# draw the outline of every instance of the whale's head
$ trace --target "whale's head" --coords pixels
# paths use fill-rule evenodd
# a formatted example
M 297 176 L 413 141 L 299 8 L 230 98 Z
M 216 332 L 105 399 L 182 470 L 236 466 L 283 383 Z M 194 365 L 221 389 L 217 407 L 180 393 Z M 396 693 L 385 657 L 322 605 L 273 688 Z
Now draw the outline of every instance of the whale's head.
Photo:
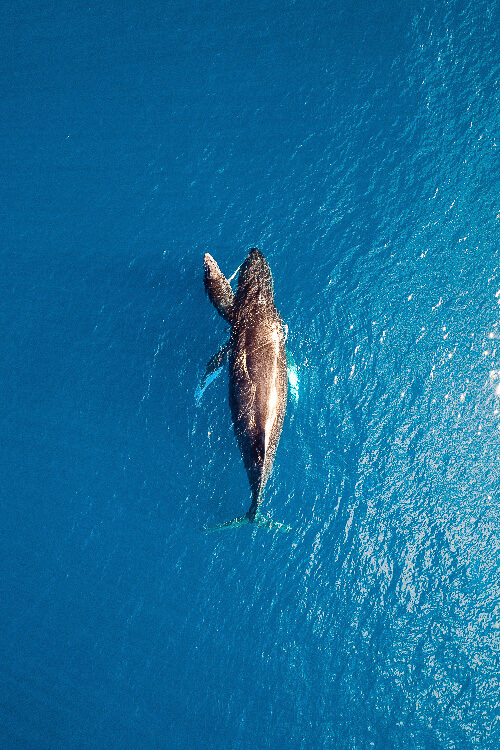
M 253 303 L 268 304 L 274 304 L 273 281 L 271 271 L 269 265 L 261 251 L 257 248 L 252 248 L 241 267 L 238 279 L 237 292 L 237 302 L 246 305 Z

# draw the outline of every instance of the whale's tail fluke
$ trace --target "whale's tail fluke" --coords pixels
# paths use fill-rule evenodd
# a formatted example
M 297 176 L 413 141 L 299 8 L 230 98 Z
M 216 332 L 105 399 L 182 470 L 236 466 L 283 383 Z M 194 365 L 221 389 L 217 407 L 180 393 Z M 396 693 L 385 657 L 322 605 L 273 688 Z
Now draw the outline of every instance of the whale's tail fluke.
M 222 523 L 212 526 L 205 527 L 206 533 L 222 530 L 238 528 L 238 527 L 250 524 L 257 526 L 265 527 L 273 530 L 290 531 L 291 527 L 285 524 L 277 522 L 257 511 L 252 521 L 250 518 L 250 512 L 244 515 Z

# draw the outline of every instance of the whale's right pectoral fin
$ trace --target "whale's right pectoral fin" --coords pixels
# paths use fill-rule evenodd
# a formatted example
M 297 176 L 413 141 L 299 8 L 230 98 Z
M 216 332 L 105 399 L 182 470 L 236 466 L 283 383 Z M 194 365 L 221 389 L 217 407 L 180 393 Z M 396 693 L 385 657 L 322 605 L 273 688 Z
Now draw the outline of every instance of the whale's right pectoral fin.
M 202 396 L 209 384 L 215 380 L 221 372 L 226 362 L 229 348 L 229 341 L 212 357 L 208 363 L 204 373 L 195 391 L 195 399 L 198 406 Z
M 288 381 L 290 388 L 290 392 L 293 400 L 296 405 L 299 398 L 299 379 L 297 366 L 294 358 L 292 354 L 288 348 L 287 350 L 287 371 Z
M 206 253 L 204 257 L 204 283 L 207 294 L 219 313 L 228 323 L 232 323 L 235 295 L 229 282 L 220 270 L 219 266 L 210 254 Z

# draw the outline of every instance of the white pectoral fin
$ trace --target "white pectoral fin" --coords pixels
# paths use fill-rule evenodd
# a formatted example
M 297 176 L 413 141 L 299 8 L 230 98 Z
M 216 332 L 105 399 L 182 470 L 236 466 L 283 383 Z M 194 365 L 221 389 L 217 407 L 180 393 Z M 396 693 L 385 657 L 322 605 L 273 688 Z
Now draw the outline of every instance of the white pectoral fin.
M 229 277 L 228 282 L 231 283 L 236 276 L 239 271 L 241 267 L 241 264 L 240 264 L 234 273 Z
M 196 403 L 198 406 L 202 397 L 209 384 L 215 380 L 222 371 L 227 358 L 229 343 L 227 343 L 211 358 L 200 381 L 195 390 L 195 397 Z
M 215 380 L 222 371 L 223 367 L 221 366 L 219 369 L 214 371 L 208 375 L 205 375 L 197 386 L 195 390 L 195 396 L 196 404 L 199 405 L 202 397 L 209 384 Z
M 293 400 L 296 404 L 298 402 L 299 394 L 299 380 L 297 371 L 296 366 L 287 368 L 288 379 L 290 388 L 290 392 Z
M 295 404 L 298 402 L 299 394 L 299 379 L 297 366 L 294 359 L 292 354 L 287 349 L 287 373 L 290 390 L 290 393 Z

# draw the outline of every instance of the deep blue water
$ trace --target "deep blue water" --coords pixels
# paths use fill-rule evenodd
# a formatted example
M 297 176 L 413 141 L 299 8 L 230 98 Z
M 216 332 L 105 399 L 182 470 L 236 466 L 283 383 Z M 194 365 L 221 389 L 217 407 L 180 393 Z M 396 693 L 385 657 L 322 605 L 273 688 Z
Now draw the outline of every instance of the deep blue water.
M 0 747 L 15 750 L 197 749 L 464 750 L 500 747 L 500 252 L 500 4 L 496 2 L 281 2 L 125 3 L 2 3 L 0 166 L 1 408 Z M 203 253 L 209 250 L 229 276 L 253 245 L 260 245 L 274 272 L 276 303 L 286 323 L 300 378 L 300 402 L 289 407 L 264 510 L 293 527 L 289 535 L 248 528 L 206 536 L 202 526 L 239 515 L 249 507 L 248 483 L 232 432 L 224 377 L 215 382 L 196 409 L 193 392 L 206 363 L 227 337 L 226 327 L 203 294 Z

